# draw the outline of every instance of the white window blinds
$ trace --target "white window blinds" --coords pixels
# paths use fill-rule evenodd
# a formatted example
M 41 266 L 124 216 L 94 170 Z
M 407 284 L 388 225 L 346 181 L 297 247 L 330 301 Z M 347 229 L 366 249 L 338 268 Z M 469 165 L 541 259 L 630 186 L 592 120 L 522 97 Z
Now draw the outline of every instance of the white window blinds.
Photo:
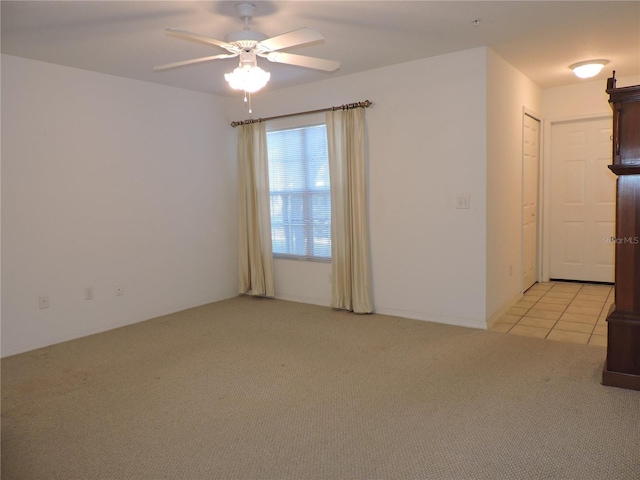
M 327 146 L 326 126 L 325 124 L 271 131 L 267 133 L 272 235 L 273 252 L 274 256 L 318 260 L 329 260 L 331 256 L 331 212 L 330 183 Z

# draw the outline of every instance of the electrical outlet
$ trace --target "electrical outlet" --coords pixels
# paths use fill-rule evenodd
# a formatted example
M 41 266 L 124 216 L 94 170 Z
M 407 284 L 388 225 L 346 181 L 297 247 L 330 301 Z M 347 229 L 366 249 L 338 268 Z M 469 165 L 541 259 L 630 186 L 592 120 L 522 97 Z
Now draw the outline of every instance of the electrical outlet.
M 48 295 L 44 294 L 46 295 L 40 295 L 39 298 L 39 308 L 41 309 L 45 309 L 49 308 L 49 299 Z
M 115 286 L 115 294 L 116 296 L 120 296 L 123 295 L 123 291 L 122 284 L 120 283 L 116 283 Z
M 91 286 L 87 287 L 86 287 L 84 291 L 84 296 L 85 300 L 91 300 L 94 298 L 93 295 L 93 287 Z

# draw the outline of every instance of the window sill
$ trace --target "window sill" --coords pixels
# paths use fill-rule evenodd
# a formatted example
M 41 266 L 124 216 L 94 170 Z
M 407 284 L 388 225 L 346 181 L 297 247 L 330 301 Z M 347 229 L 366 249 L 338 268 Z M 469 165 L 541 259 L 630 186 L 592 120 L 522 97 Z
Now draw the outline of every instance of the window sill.
M 275 254 L 274 252 L 273 256 L 274 260 L 287 260 L 304 261 L 320 263 L 331 263 L 331 258 L 319 257 L 311 257 L 291 255 L 281 254 Z

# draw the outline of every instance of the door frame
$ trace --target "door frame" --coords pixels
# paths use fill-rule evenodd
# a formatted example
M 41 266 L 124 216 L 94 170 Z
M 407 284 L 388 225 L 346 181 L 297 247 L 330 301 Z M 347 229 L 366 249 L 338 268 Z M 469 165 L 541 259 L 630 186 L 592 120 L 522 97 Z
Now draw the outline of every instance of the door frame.
M 551 153 L 551 142 L 545 141 L 543 145 L 544 153 L 541 165 L 541 204 L 539 208 L 541 215 L 539 225 L 541 229 L 539 257 L 540 265 L 539 281 L 546 282 L 550 281 L 550 260 L 551 240 L 550 236 L 551 224 L 551 166 L 552 162 Z M 587 120 L 596 120 L 607 119 L 612 122 L 613 114 L 611 113 L 594 114 L 555 118 L 544 121 L 544 135 L 545 139 L 551 139 L 551 132 L 554 124 L 576 122 Z
M 542 190 L 543 148 L 544 128 L 543 117 L 533 110 L 523 107 L 522 113 L 521 156 L 522 179 L 521 180 L 521 200 L 520 211 L 521 217 L 520 228 L 521 232 L 520 285 L 520 291 L 524 294 L 524 257 L 525 253 L 524 244 L 524 194 L 525 172 L 524 163 L 525 159 L 524 144 L 524 131 L 525 117 L 529 117 L 539 122 L 538 155 L 537 205 L 536 226 L 536 281 L 540 281 L 542 271 L 541 268 L 541 232 L 542 227 L 541 216 L 542 210 L 541 206 L 542 198 Z

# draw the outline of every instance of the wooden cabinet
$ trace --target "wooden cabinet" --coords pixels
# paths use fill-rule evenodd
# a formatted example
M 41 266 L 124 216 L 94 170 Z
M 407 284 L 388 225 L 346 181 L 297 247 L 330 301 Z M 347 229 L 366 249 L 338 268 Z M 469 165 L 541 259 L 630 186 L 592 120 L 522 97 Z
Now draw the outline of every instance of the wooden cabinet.
M 608 80 L 606 92 L 610 95 L 609 101 L 613 112 L 613 161 L 609 168 L 617 175 L 616 218 L 615 301 L 607 317 L 608 333 L 607 359 L 603 372 L 603 384 L 636 390 L 640 390 L 640 85 L 630 87 L 616 88 L 615 71 L 614 76 Z

